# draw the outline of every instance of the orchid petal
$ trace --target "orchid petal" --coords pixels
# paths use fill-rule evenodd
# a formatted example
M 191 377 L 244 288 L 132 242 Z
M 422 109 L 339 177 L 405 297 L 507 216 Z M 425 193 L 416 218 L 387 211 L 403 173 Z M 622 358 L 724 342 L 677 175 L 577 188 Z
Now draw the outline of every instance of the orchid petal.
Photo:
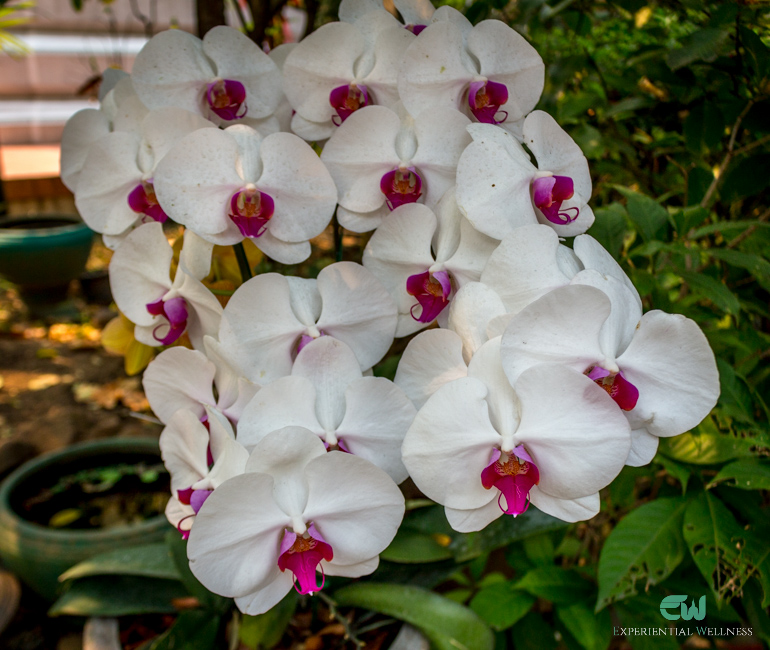
M 445 514 L 448 522 L 453 529 L 462 533 L 467 533 L 481 530 L 504 514 L 503 513 L 492 489 L 488 492 L 489 502 L 484 505 L 477 508 L 469 509 L 457 509 L 445 507 Z
M 187 332 L 194 349 L 203 349 L 203 337 L 207 335 L 216 335 L 219 328 L 223 312 L 222 306 L 215 296 L 202 283 L 186 273 L 181 266 L 176 275 L 182 274 L 183 280 L 178 290 L 179 295 L 183 296 L 191 310 L 187 324 Z
M 611 276 L 624 283 L 630 291 L 634 294 L 639 310 L 642 311 L 642 302 L 636 288 L 621 267 L 599 242 L 590 235 L 580 235 L 573 241 L 573 250 L 585 269 L 593 269 L 606 276 Z
M 488 339 L 488 327 L 491 321 L 505 314 L 505 308 L 497 293 L 484 284 L 477 282 L 470 282 L 460 289 L 455 296 L 450 306 L 448 324 L 449 328 L 458 334 L 462 340 L 463 350 L 463 357 L 469 362 L 475 353 Z
M 74 114 L 67 122 L 62 133 L 61 144 L 61 178 L 66 187 L 75 194 L 80 174 L 91 146 L 110 132 L 110 125 L 104 112 L 94 109 L 84 109 Z
M 276 605 L 291 591 L 294 581 L 294 576 L 290 571 L 286 572 L 282 572 L 277 568 L 277 561 L 273 573 L 274 577 L 268 581 L 266 585 L 258 590 L 245 596 L 237 597 L 233 600 L 240 611 L 247 615 L 254 616 L 266 613 Z
M 161 433 L 160 442 L 161 455 L 171 477 L 171 491 L 175 495 L 178 490 L 188 488 L 208 474 L 207 450 L 209 443 L 209 434 L 205 426 L 201 423 L 199 415 L 187 409 L 180 409 L 175 412 Z
M 546 494 L 535 485 L 530 491 L 530 499 L 532 504 L 544 513 L 568 522 L 584 521 L 590 519 L 599 513 L 601 504 L 599 492 L 587 496 L 574 499 L 559 499 Z
M 252 239 L 256 246 L 266 255 L 277 262 L 289 265 L 300 263 L 308 259 L 311 253 L 311 244 L 307 241 L 295 243 L 284 242 L 276 237 L 268 230 L 263 235 L 256 239 Z
M 631 434 L 631 448 L 627 459 L 626 460 L 626 465 L 637 467 L 648 465 L 653 459 L 657 452 L 660 438 L 648 432 L 646 428 L 632 429 Z

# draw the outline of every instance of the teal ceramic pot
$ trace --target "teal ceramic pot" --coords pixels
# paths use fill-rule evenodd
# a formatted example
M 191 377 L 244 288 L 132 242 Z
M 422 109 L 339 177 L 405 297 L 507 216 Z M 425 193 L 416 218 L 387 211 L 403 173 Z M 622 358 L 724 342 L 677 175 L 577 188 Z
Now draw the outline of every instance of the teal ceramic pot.
M 0 275 L 18 286 L 25 298 L 30 297 L 46 298 L 55 303 L 65 298 L 70 281 L 79 277 L 85 268 L 93 241 L 93 233 L 78 216 L 53 215 L 46 216 L 23 217 L 0 220 Z
M 22 465 L 0 484 L 0 560 L 2 564 L 43 597 L 51 601 L 55 599 L 60 575 L 72 566 L 96 554 L 136 545 L 163 541 L 165 534 L 172 529 L 164 515 L 158 515 L 135 524 L 121 525 L 106 529 L 91 529 L 71 530 L 50 528 L 25 519 L 20 504 L 23 499 L 41 487 L 52 485 L 58 477 L 82 470 L 124 463 L 132 464 L 144 459 L 152 464 L 161 462 L 158 442 L 152 439 L 112 438 L 81 443 L 41 456 Z

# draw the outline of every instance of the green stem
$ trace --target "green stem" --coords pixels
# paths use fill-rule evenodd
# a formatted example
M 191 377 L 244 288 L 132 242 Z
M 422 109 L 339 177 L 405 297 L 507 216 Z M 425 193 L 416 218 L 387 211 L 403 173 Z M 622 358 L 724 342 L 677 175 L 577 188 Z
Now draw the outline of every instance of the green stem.
M 253 276 L 242 241 L 233 245 L 233 247 L 244 284 L 248 280 Z
M 333 239 L 335 254 L 336 261 L 338 262 L 342 261 L 343 257 L 342 234 L 342 228 L 339 223 L 335 214 L 332 221 L 333 229 Z

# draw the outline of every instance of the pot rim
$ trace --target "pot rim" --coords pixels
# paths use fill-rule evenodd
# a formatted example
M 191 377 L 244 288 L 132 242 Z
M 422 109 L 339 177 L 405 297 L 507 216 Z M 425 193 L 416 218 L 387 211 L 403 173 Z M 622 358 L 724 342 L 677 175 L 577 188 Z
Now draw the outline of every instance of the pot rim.
M 0 235 L 4 237 L 25 237 L 36 236 L 49 237 L 57 233 L 68 233 L 80 231 L 86 229 L 91 230 L 78 214 L 33 214 L 0 220 Z M 42 227 L 18 228 L 14 228 L 13 226 L 44 219 L 47 220 L 60 220 L 63 222 L 68 222 L 67 225 Z
M 15 528 L 33 535 L 43 534 L 63 542 L 85 538 L 102 541 L 124 538 L 127 530 L 135 531 L 140 528 L 157 528 L 160 524 L 169 525 L 165 514 L 160 514 L 138 523 L 125 526 L 118 526 L 104 530 L 100 529 L 91 530 L 87 529 L 69 530 L 56 529 L 26 520 L 10 506 L 10 496 L 22 481 L 61 461 L 81 457 L 85 458 L 126 448 L 133 452 L 159 452 L 159 444 L 155 438 L 110 438 L 76 443 L 65 448 L 45 453 L 23 464 L 6 477 L 0 484 L 0 521 L 5 527 L 12 523 Z

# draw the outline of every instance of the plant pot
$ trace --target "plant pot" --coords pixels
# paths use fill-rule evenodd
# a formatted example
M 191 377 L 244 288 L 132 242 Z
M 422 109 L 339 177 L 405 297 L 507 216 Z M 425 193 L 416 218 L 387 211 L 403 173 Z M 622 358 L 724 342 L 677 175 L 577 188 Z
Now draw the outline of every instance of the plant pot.
M 90 469 L 121 464 L 132 464 L 142 461 L 153 463 L 161 463 L 158 441 L 151 439 L 114 438 L 81 443 L 41 456 L 24 464 L 10 475 L 0 486 L 0 560 L 25 583 L 46 599 L 53 600 L 56 596 L 59 575 L 75 564 L 97 554 L 125 547 L 162 541 L 170 526 L 163 514 L 156 515 L 138 523 L 121 525 L 105 529 L 91 529 L 71 530 L 52 528 L 31 521 L 21 513 L 23 500 L 42 488 L 56 484 L 59 477 Z
M 77 215 L 52 215 L 14 218 L 0 221 L 0 275 L 18 286 L 23 299 L 32 307 L 37 304 L 49 304 L 64 301 L 70 281 L 79 277 L 84 270 L 89 256 L 94 234 Z

